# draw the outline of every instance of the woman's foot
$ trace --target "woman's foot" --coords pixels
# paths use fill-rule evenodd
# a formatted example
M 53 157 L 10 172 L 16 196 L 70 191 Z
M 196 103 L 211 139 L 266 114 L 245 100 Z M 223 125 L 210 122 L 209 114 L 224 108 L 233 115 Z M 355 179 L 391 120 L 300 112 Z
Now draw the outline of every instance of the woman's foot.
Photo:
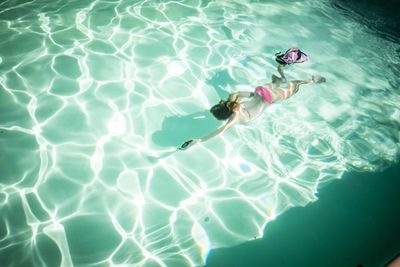
M 326 78 L 323 77 L 318 75 L 313 75 L 312 77 L 312 81 L 315 83 L 322 83 L 326 82 Z

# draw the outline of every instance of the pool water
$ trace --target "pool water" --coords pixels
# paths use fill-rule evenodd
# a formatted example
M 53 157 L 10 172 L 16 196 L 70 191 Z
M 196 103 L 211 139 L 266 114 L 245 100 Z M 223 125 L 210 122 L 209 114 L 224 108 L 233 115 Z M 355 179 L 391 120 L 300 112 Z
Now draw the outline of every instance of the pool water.
M 323 186 L 342 177 L 345 171 L 378 171 L 399 160 L 400 95 L 398 89 L 399 43 L 373 34 L 365 26 L 345 17 L 327 1 L 217 1 L 93 1 L 10 1 L 0 3 L 0 170 L 0 255 L 3 266 L 203 266 L 211 249 L 231 246 L 262 237 L 265 226 L 290 208 L 304 206 L 317 200 L 316 193 Z M 185 140 L 204 136 L 220 125 L 207 111 L 212 105 L 236 90 L 252 90 L 258 85 L 269 81 L 272 74 L 276 74 L 275 53 L 297 45 L 310 56 L 310 61 L 289 67 L 286 74 L 289 79 L 309 79 L 314 73 L 326 77 L 328 83 L 306 85 L 291 99 L 268 108 L 263 116 L 251 123 L 230 129 L 222 135 L 184 151 L 176 151 Z

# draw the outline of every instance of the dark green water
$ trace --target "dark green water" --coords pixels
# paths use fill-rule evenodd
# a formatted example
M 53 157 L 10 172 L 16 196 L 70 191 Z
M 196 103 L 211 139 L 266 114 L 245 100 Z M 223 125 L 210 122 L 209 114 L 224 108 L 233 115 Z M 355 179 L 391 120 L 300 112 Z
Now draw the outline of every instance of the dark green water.
M 395 165 L 381 172 L 373 173 L 347 173 L 342 180 L 335 182 L 323 189 L 318 194 L 319 200 L 303 208 L 293 208 L 266 226 L 263 239 L 257 240 L 231 248 L 211 251 L 206 267 L 241 267 L 250 266 L 254 267 L 275 266 L 333 266 L 355 266 L 373 267 L 383 266 L 400 251 L 400 196 L 399 192 L 400 184 L 400 165 Z

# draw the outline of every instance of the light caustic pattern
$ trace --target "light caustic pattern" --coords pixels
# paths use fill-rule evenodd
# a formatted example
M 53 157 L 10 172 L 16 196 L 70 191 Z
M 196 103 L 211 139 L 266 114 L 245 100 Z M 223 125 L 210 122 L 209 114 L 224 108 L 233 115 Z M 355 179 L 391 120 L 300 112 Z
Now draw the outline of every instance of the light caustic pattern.
M 385 166 L 399 157 L 399 104 L 398 57 L 394 57 L 398 44 L 376 38 L 360 25 L 348 20 L 320 1 L 288 1 L 283 7 L 279 1 L 264 3 L 241 1 L 100 1 L 6 1 L 0 4 L 0 131 L 1 152 L 0 157 L 0 256 L 3 266 L 190 266 L 203 265 L 210 248 L 228 246 L 260 237 L 266 224 L 291 206 L 302 206 L 316 199 L 317 188 L 323 183 L 341 177 L 344 171 L 351 169 L 372 171 Z M 271 106 L 263 117 L 249 125 L 235 127 L 223 135 L 184 152 L 173 152 L 184 141 L 207 133 L 217 126 L 206 110 L 221 97 L 234 90 L 250 90 L 268 79 L 275 69 L 272 53 L 291 46 L 299 46 L 311 56 L 311 61 L 290 68 L 287 74 L 290 79 L 309 78 L 313 73 L 326 76 L 328 83 L 306 86 L 289 101 Z

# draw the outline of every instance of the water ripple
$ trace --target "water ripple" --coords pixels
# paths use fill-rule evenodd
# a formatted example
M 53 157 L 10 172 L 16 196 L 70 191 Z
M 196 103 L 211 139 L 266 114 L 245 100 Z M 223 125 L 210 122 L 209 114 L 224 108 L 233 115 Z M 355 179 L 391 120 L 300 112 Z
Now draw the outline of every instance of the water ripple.
M 259 3 L 252 1 L 68 1 L 9 1 L 0 4 L 0 134 L 2 178 L 0 184 L 0 253 L 3 265 L 56 266 L 197 266 L 203 264 L 210 249 L 232 245 L 261 237 L 266 224 L 292 206 L 303 206 L 315 199 L 318 188 L 330 181 L 340 178 L 346 170 L 376 171 L 399 159 L 400 117 L 397 70 L 399 44 L 372 36 L 362 27 L 343 17 L 323 1 L 292 2 L 284 6 L 278 1 Z M 222 136 L 184 152 L 176 152 L 176 147 L 185 140 L 205 134 L 219 125 L 206 110 L 213 104 L 233 90 L 250 90 L 260 83 L 267 81 L 275 69 L 273 53 L 291 46 L 300 46 L 309 53 L 312 61 L 287 69 L 289 79 L 305 79 L 316 73 L 326 76 L 329 83 L 305 87 L 289 101 L 269 107 L 263 117 L 251 124 L 230 129 Z

